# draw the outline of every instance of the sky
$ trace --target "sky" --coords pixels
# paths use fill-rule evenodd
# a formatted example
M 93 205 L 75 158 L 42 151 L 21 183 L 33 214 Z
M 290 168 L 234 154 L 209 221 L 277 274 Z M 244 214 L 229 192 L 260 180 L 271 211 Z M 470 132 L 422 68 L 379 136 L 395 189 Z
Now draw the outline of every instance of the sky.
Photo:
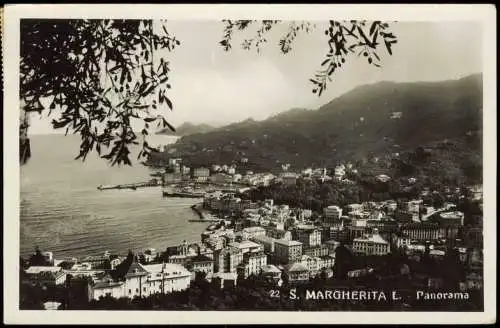
M 255 50 L 244 50 L 239 47 L 245 36 L 254 36 L 253 30 L 234 36 L 233 49 L 226 53 L 220 45 L 223 33 L 223 23 L 216 21 L 167 21 L 167 27 L 169 32 L 181 41 L 181 45 L 164 56 L 171 64 L 170 84 L 172 88 L 169 96 L 173 103 L 175 110 L 162 109 L 161 113 L 176 127 L 185 122 L 221 125 L 239 121 L 249 118 L 260 120 L 292 108 L 302 108 L 315 109 L 357 86 L 382 81 L 409 82 L 414 81 L 438 81 L 458 78 L 483 71 L 482 53 L 481 26 L 473 22 L 458 21 L 428 22 L 394 22 L 391 27 L 399 42 L 393 46 L 393 55 L 389 56 L 384 48 L 378 52 L 382 61 L 382 67 L 378 68 L 368 64 L 364 58 L 352 55 L 341 69 L 335 73 L 325 92 L 319 97 L 312 93 L 312 85 L 309 80 L 319 68 L 328 50 L 327 37 L 324 33 L 325 22 L 316 22 L 316 27 L 312 32 L 299 34 L 292 46 L 292 51 L 285 55 L 280 52 L 278 42 L 288 29 L 286 23 L 274 27 L 268 35 L 268 42 L 258 54 Z M 36 114 L 31 120 L 30 134 L 54 133 L 49 118 Z

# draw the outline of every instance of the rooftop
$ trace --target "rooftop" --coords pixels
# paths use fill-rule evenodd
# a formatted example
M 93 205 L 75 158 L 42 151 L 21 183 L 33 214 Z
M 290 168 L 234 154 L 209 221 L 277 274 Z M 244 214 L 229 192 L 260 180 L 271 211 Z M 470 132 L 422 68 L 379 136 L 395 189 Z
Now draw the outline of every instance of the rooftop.
M 200 254 L 196 256 L 192 258 L 191 257 L 191 262 L 209 262 L 214 261 L 207 256 Z
M 262 235 L 258 235 L 260 236 L 255 236 L 250 239 L 257 241 L 258 243 L 259 241 L 264 242 L 273 242 L 276 240 L 273 238 L 268 236 Z
M 364 242 L 367 241 L 375 243 L 384 244 L 388 244 L 388 242 L 382 238 L 379 234 L 374 234 L 372 235 L 371 235 L 359 238 L 355 238 L 354 241 Z
M 30 266 L 25 272 L 28 274 L 38 274 L 44 272 L 50 272 L 54 273 L 58 272 L 62 270 L 62 267 L 56 266 Z
M 219 273 L 214 273 L 214 274 L 210 276 L 213 278 L 220 278 L 223 280 L 237 280 L 237 273 L 223 272 L 217 272 Z
M 262 271 L 268 273 L 270 272 L 275 273 L 280 273 L 281 271 L 276 266 L 272 265 L 266 265 L 261 267 Z
M 232 242 L 227 245 L 229 246 L 241 249 L 248 248 L 256 247 L 260 247 L 261 245 L 257 243 L 250 241 L 246 240 L 248 241 L 243 241 L 239 243 L 237 242 Z
M 440 213 L 440 215 L 442 218 L 451 219 L 459 219 L 463 218 L 464 215 L 465 214 L 459 211 L 454 211 L 452 212 L 446 212 Z
M 142 276 L 147 275 L 148 273 L 142 265 L 136 262 L 133 262 L 130 266 L 125 276 L 127 279 L 127 277 Z
M 264 228 L 259 226 L 254 226 L 256 227 L 252 227 L 244 228 L 243 231 L 246 232 L 250 232 L 265 231 L 265 229 Z
M 98 289 L 114 287 L 120 286 L 124 283 L 122 282 L 118 282 L 108 279 L 104 279 L 106 280 L 98 281 L 94 282 L 93 287 L 94 289 Z
M 307 267 L 303 264 L 299 262 L 297 263 L 295 263 L 290 266 L 287 271 L 290 272 L 299 272 L 308 271 Z
M 279 239 L 274 241 L 276 242 L 274 243 L 286 246 L 298 246 L 302 245 L 302 243 L 297 241 L 289 240 L 285 240 Z
M 142 265 L 143 268 L 147 273 L 156 274 L 164 273 L 165 275 L 170 277 L 175 276 L 181 277 L 182 276 L 189 276 L 190 272 L 184 267 L 180 265 L 171 263 L 166 263 L 162 264 Z

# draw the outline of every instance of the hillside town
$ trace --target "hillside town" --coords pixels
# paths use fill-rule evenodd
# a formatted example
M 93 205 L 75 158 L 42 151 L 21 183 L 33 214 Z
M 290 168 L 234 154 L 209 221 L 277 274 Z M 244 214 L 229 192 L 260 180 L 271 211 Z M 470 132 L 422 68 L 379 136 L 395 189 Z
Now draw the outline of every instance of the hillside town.
M 348 185 L 356 183 L 348 179 L 346 172 L 358 173 L 352 165 L 339 165 L 328 174 L 326 168 L 291 171 L 288 165 L 283 165 L 281 174 L 244 172 L 239 174 L 235 165 L 215 165 L 210 168 L 189 168 L 181 164 L 181 159 L 172 159 L 162 176 L 163 186 L 185 184 L 225 186 L 239 185 L 244 187 L 227 192 L 222 188 L 205 192 L 199 213 L 209 213 L 219 219 L 202 232 L 198 241 L 185 241 L 178 245 L 167 245 L 165 250 L 147 249 L 135 254 L 129 251 L 129 255 L 104 253 L 100 256 L 57 259 L 52 252 L 37 250 L 30 260 L 22 260 L 21 284 L 34 287 L 67 286 L 70 279 L 84 278 L 88 303 L 105 297 L 122 298 L 141 298 L 156 294 L 167 294 L 188 289 L 200 273 L 206 281 L 224 288 L 234 287 L 245 280 L 258 277 L 275 287 L 301 285 L 317 278 L 348 281 L 397 281 L 407 278 L 408 286 L 424 290 L 440 290 L 444 288 L 453 288 L 462 293 L 481 290 L 483 280 L 482 227 L 464 224 L 464 219 L 469 213 L 461 212 L 453 202 L 445 201 L 438 209 L 423 200 L 428 191 L 413 199 L 392 199 L 345 204 L 328 204 L 320 212 L 276 203 L 272 198 L 254 202 L 246 193 L 253 188 L 267 188 L 271 186 L 295 186 L 300 180 L 311 179 L 323 183 L 330 181 Z M 482 189 L 478 186 L 472 186 L 468 195 L 471 202 L 482 203 Z M 446 271 L 436 270 L 435 264 L 460 270 L 452 283 Z M 392 179 L 384 174 L 374 177 L 383 183 Z

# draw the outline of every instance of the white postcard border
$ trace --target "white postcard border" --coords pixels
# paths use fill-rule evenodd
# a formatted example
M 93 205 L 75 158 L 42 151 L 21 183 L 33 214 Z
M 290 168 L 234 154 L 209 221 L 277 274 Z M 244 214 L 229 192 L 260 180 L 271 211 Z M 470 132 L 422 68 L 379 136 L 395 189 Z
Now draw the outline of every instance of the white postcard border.
M 496 11 L 494 5 L 338 5 L 141 5 L 90 5 L 6 5 L 4 12 L 3 57 L 4 85 L 4 260 L 4 303 L 5 323 L 73 324 L 77 323 L 150 324 L 215 324 L 269 323 L 292 324 L 315 323 L 440 323 L 444 324 L 461 323 L 496 323 L 496 118 Z M 19 70 L 19 22 L 21 18 L 137 18 L 190 20 L 251 19 L 315 20 L 350 19 L 413 21 L 480 21 L 483 27 L 483 52 L 484 56 L 483 83 L 483 117 L 484 219 L 484 291 L 485 295 L 484 312 L 473 313 L 445 312 L 275 312 L 209 311 L 190 312 L 174 311 L 18 311 L 19 299 L 19 231 L 20 177 L 18 137 L 19 133 Z

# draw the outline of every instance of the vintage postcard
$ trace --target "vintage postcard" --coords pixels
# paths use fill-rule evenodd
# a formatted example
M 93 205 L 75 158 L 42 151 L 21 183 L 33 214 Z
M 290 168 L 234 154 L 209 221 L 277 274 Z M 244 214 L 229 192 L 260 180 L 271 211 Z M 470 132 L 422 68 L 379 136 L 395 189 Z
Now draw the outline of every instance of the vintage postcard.
M 4 307 L 6 323 L 192 324 L 457 323 L 492 323 L 496 321 L 496 13 L 492 5 L 121 5 L 7 5 L 4 10 L 3 43 L 4 101 Z

